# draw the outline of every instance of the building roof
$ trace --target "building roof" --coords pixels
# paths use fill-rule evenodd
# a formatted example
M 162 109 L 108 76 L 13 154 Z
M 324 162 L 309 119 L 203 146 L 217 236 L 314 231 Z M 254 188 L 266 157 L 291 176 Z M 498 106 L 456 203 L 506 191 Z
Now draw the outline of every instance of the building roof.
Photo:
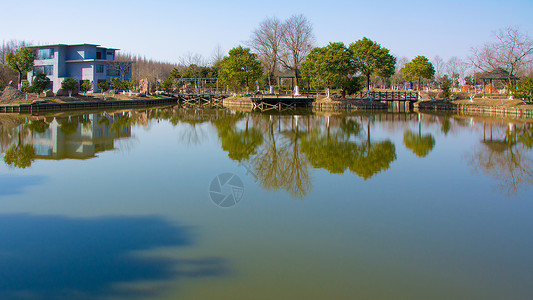
M 58 46 L 64 46 L 68 47 L 77 46 L 94 46 L 100 48 L 104 48 L 110 50 L 121 50 L 117 48 L 111 48 L 101 47 L 101 45 L 96 44 L 92 44 L 84 43 L 82 44 L 52 44 L 44 45 L 28 46 L 28 48 L 42 48 Z
M 510 75 L 509 72 L 501 68 L 497 68 L 489 72 L 486 72 L 480 75 L 479 79 L 484 80 L 510 80 L 508 79 L 515 80 L 519 80 L 519 78 L 513 75 Z

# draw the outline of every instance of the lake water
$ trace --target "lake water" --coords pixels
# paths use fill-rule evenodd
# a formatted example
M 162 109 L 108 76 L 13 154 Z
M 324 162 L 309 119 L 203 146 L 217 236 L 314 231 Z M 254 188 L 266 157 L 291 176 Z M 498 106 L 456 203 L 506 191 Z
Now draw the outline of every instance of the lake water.
M 232 110 L 170 107 L 144 110 L 74 113 L 40 116 L 0 115 L 0 299 L 533 299 L 533 128 L 531 120 L 447 114 L 314 112 L 307 110 L 264 113 L 237 112 Z

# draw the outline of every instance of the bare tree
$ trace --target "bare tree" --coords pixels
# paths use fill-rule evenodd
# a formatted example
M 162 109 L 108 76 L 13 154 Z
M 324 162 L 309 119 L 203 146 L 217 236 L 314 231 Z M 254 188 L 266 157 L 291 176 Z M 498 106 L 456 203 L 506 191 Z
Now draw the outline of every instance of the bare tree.
M 296 86 L 298 86 L 298 71 L 302 62 L 303 62 L 311 50 L 315 41 L 312 25 L 309 20 L 302 15 L 294 15 L 284 22 L 282 26 L 281 47 L 279 52 L 278 59 L 282 66 L 293 71 L 296 79 Z
M 225 54 L 220 44 L 217 44 L 213 50 L 211 56 L 210 62 L 210 66 L 214 66 L 218 64 L 222 60 L 225 55 Z
M 197 53 L 188 52 L 185 56 L 180 57 L 179 61 L 181 65 L 186 66 L 196 65 L 197 66 L 205 66 L 208 64 L 201 54 Z
M 437 80 L 443 76 L 445 67 L 445 63 L 443 59 L 438 55 L 437 55 L 433 58 L 432 63 L 433 64 L 435 71 L 435 77 Z
M 456 86 L 459 85 L 461 80 L 464 79 L 468 66 L 466 62 L 465 62 L 461 59 L 455 56 L 452 56 L 446 63 L 446 67 L 445 65 L 446 72 L 451 79 L 453 79 Z
M 267 71 L 269 85 L 272 86 L 272 78 L 276 69 L 281 45 L 284 27 L 279 19 L 274 17 L 275 18 L 268 18 L 261 22 L 258 28 L 254 30 L 250 39 L 247 43 L 252 49 L 253 51 L 257 53 L 260 60 Z
M 527 33 L 522 32 L 516 27 L 509 27 L 500 30 L 494 34 L 494 40 L 485 44 L 480 47 L 475 47 L 471 49 L 472 54 L 469 58 L 474 67 L 483 71 L 491 71 L 500 68 L 509 72 L 509 77 L 516 74 L 526 65 L 532 63 L 533 59 L 533 41 Z
M 403 72 L 402 70 L 405 65 L 405 64 L 409 62 L 409 59 L 404 56 L 396 60 L 395 71 L 394 75 L 391 76 L 391 82 L 399 89 L 401 84 L 404 82 L 403 76 Z

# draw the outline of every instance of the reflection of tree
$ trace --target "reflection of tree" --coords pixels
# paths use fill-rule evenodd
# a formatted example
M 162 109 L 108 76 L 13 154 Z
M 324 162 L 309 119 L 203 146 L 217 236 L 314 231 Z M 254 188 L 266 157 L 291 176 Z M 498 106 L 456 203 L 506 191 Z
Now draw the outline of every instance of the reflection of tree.
M 60 124 L 60 128 L 62 132 L 66 135 L 71 135 L 77 132 L 79 122 L 77 117 L 69 117 L 67 118 L 56 118 L 57 122 Z
M 312 167 L 325 169 L 332 173 L 338 174 L 342 174 L 348 167 L 353 155 L 356 151 L 357 145 L 352 141 L 346 139 L 344 134 L 340 133 L 329 134 L 320 132 L 320 130 L 315 129 L 302 139 L 301 148 L 302 146 L 302 152 L 306 154 L 307 159 Z
M 360 145 L 352 163 L 349 167 L 350 171 L 354 172 L 365 180 L 370 178 L 382 171 L 388 170 L 391 164 L 396 158 L 395 145 L 389 140 L 378 142 L 371 142 L 370 126 L 368 123 L 367 130 L 367 139 Z
M 249 128 L 247 119 L 246 125 L 244 130 L 239 130 L 233 126 L 231 127 L 224 126 L 224 131 L 219 131 L 219 135 L 223 150 L 228 152 L 229 158 L 240 162 L 248 159 L 251 155 L 256 154 L 256 150 L 263 142 L 263 137 L 260 131 L 255 128 Z
M 286 185 L 284 170 L 284 164 L 283 160 L 287 158 L 286 149 L 285 147 L 279 147 L 276 141 L 276 137 L 274 134 L 274 127 L 271 119 L 269 119 L 266 137 L 266 142 L 261 150 L 259 155 L 253 160 L 255 175 L 260 182 L 262 187 L 268 190 L 276 190 L 282 188 L 285 183 Z
M 49 124 L 47 123 L 43 120 L 32 120 L 26 127 L 33 132 L 39 133 L 40 134 L 45 133 L 45 131 L 49 128 Z
M 35 158 L 35 153 L 34 149 L 32 145 L 24 145 L 22 136 L 26 134 L 26 130 L 19 129 L 18 136 L 18 142 L 10 147 L 5 152 L 4 161 L 7 165 L 12 166 L 19 168 L 25 168 L 30 167 Z
M 215 121 L 214 124 L 218 131 L 218 134 L 223 150 L 228 152 L 228 157 L 233 160 L 240 162 L 248 159 L 251 155 L 256 154 L 256 149 L 263 143 L 263 137 L 260 131 L 255 128 L 249 128 L 249 120 L 246 121 L 246 125 L 244 130 L 238 129 L 236 123 L 243 118 L 243 114 L 237 114 L 232 116 Z
M 287 159 L 283 160 L 284 164 L 285 178 L 286 182 L 283 188 L 291 194 L 291 196 L 301 199 L 307 194 L 310 189 L 310 181 L 307 162 L 305 156 L 300 156 L 299 141 L 302 135 L 300 133 L 298 129 L 297 119 L 295 117 L 295 125 L 291 131 L 283 132 L 289 138 L 289 142 L 287 145 L 288 151 L 287 152 Z
M 372 142 L 370 134 L 370 125 L 367 126 L 367 134 L 366 139 L 361 142 L 356 142 L 355 137 L 359 135 L 361 129 L 360 124 L 352 120 L 347 120 L 344 118 L 340 124 L 340 131 L 331 134 L 328 128 L 324 134 L 317 130 L 312 130 L 308 136 L 303 138 L 302 143 L 302 150 L 313 167 L 326 169 L 332 173 L 344 173 L 347 168 L 354 173 L 366 180 L 378 173 L 389 168 L 391 162 L 396 159 L 395 147 L 392 141 Z
M 9 115 L 0 115 L 0 149 L 4 150 L 14 143 L 17 139 L 18 133 L 25 121 L 25 118 L 17 117 Z
M 418 135 L 410 130 L 406 130 L 404 134 L 403 140 L 405 147 L 411 150 L 417 156 L 422 158 L 427 156 L 433 149 L 435 145 L 435 139 L 431 134 L 421 135 L 420 129 Z
M 451 122 L 449 118 L 444 118 L 441 123 L 441 131 L 447 136 L 449 132 L 451 129 Z
M 307 159 L 314 168 L 322 168 L 327 170 L 332 173 L 341 174 L 351 165 L 358 148 L 354 140 L 351 140 L 350 137 L 359 135 L 361 128 L 359 123 L 352 119 L 343 118 L 340 124 L 340 130 L 331 134 L 329 126 L 326 129 L 326 133 L 316 129 L 311 130 L 309 134 L 303 137 L 301 145 L 302 152 L 306 154 Z
M 531 128 L 525 128 L 521 130 L 506 130 L 504 139 L 492 139 L 492 131 L 489 139 L 484 138 L 482 142 L 483 146 L 475 150 L 469 160 L 469 164 L 480 170 L 499 181 L 499 189 L 513 195 L 523 186 L 533 184 L 533 160 L 531 156 L 531 137 L 532 135 Z
M 262 124 L 266 126 L 263 131 L 266 141 L 258 150 L 258 155 L 254 156 L 250 161 L 255 175 L 264 189 L 271 190 L 276 190 L 281 189 L 285 190 L 293 197 L 301 199 L 307 194 L 310 189 L 310 181 L 307 162 L 305 156 L 301 157 L 299 140 L 303 137 L 298 128 L 296 117 L 292 116 L 292 128 L 285 130 L 279 134 L 274 134 L 274 123 L 271 116 L 267 116 L 269 121 Z M 260 118 L 260 121 L 265 119 Z

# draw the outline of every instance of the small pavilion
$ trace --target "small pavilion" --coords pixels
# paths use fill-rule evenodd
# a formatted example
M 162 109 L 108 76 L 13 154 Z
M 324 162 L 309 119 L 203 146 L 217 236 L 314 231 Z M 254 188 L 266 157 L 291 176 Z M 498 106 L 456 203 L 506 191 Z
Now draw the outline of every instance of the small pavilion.
M 493 70 L 492 71 L 483 73 L 479 78 L 479 79 L 483 81 L 483 94 L 484 96 L 487 82 L 489 82 L 490 86 L 490 92 L 488 93 L 492 94 L 493 92 L 493 82 L 496 81 L 501 81 L 505 83 L 509 83 L 513 86 L 519 78 L 514 75 L 511 74 L 507 71 L 501 68 L 498 68 Z

